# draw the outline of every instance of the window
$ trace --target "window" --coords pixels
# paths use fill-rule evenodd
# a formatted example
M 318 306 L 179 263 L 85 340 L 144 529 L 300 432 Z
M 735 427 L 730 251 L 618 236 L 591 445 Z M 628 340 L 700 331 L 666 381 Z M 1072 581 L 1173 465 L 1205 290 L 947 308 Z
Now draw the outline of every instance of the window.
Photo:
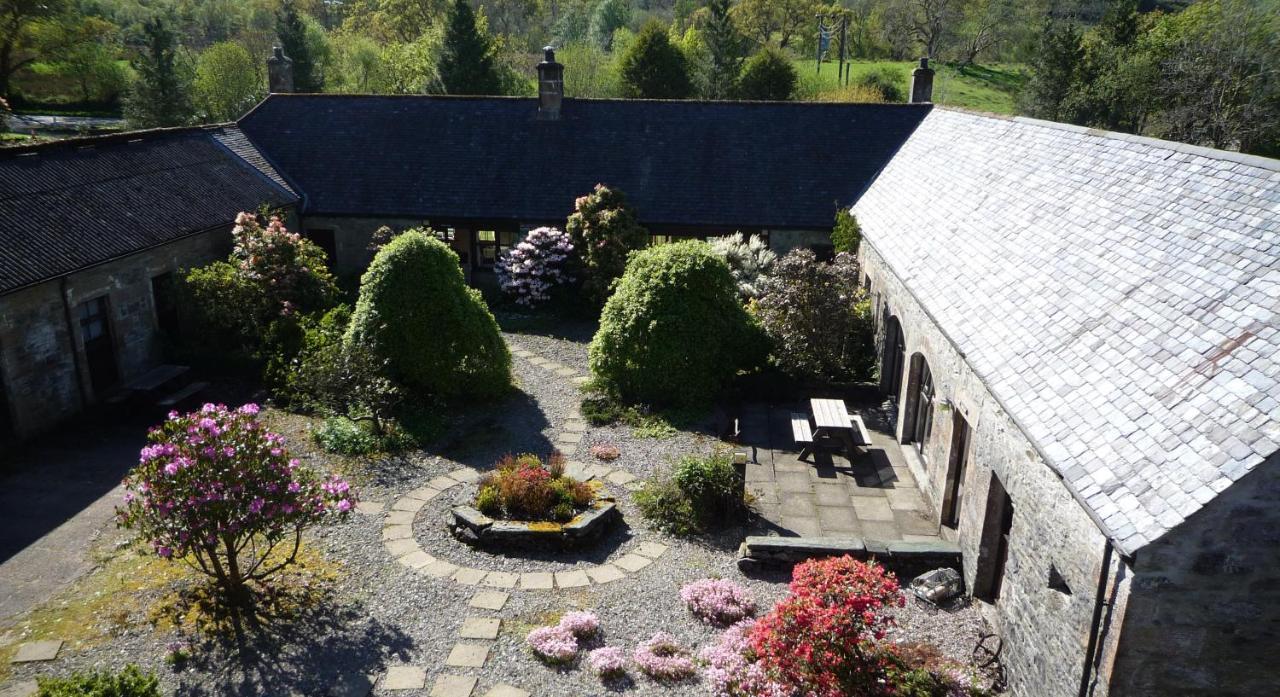
M 455 228 L 449 227 L 450 228 L 439 229 L 431 228 L 430 230 L 435 237 L 441 241 L 448 243 L 452 243 L 455 239 L 456 233 Z
M 494 265 L 503 252 L 515 245 L 517 241 L 517 233 L 513 231 L 480 230 L 476 232 L 477 261 L 481 267 L 490 268 Z
M 175 276 L 172 272 L 156 275 L 151 280 L 151 286 L 158 329 L 172 337 L 176 337 L 180 324 L 180 317 L 177 296 L 177 282 Z
M 923 456 L 925 445 L 930 437 L 933 422 L 934 402 L 934 387 L 930 370 L 927 364 L 921 356 L 917 356 L 919 367 L 913 424 L 912 437 L 917 449 Z
M 81 338 L 92 385 L 95 392 L 100 394 L 118 382 L 118 370 L 115 360 L 113 343 L 110 333 L 107 297 L 102 296 L 80 304 L 77 310 Z
M 887 322 L 885 346 L 883 356 L 883 372 L 886 391 L 891 394 L 896 405 L 901 398 L 902 379 L 905 362 L 905 343 L 899 320 L 895 317 L 890 317 Z
M 331 269 L 336 262 L 336 240 L 335 231 L 331 229 L 309 229 L 304 232 L 304 237 L 322 250 L 326 256 L 326 263 Z
M 662 244 L 667 244 L 676 241 L 676 237 L 669 235 L 650 235 L 650 246 L 656 246 Z

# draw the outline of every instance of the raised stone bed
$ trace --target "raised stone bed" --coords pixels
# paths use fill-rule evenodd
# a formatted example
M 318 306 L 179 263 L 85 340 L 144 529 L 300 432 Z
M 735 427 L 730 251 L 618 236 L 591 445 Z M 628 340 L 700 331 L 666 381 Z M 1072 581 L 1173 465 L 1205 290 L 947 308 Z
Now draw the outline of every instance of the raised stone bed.
M 874 558 L 886 567 L 904 576 L 912 576 L 923 571 L 941 567 L 960 568 L 961 553 L 957 544 L 948 541 L 918 542 L 865 540 L 858 538 L 751 536 L 746 538 L 740 547 L 739 567 L 745 571 L 756 565 L 790 565 L 814 558 L 849 555 L 856 559 Z
M 615 501 L 611 496 L 598 494 L 591 506 L 567 522 L 533 522 L 492 519 L 471 506 L 457 506 L 452 509 L 448 524 L 454 536 L 465 543 L 488 547 L 518 546 L 525 547 L 532 545 L 549 548 L 569 548 L 593 541 L 621 517 Z

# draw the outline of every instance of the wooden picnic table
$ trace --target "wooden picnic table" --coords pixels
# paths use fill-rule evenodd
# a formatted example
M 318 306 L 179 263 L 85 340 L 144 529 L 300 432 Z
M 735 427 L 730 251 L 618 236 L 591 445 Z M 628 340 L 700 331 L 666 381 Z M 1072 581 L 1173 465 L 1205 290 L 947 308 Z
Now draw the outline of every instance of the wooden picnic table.
M 810 402 L 813 428 L 811 434 L 807 434 L 811 442 L 819 442 L 824 439 L 834 439 L 840 441 L 844 446 L 846 456 L 851 458 L 856 447 L 870 445 L 870 437 L 860 416 L 850 414 L 843 400 L 812 398 Z M 801 454 L 801 460 L 809 449 L 807 446 Z

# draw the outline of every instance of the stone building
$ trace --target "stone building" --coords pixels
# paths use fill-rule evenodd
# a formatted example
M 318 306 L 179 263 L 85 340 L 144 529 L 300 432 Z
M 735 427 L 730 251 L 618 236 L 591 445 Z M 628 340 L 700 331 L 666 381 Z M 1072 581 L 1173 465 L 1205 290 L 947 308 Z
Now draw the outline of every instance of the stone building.
M 1023 119 L 997 118 L 934 108 L 853 208 L 862 225 L 864 274 L 878 311 L 884 389 L 898 405 L 897 434 L 912 469 L 946 532 L 962 547 L 964 580 L 1000 633 L 1013 695 L 1247 695 L 1275 693 L 1277 676 L 1270 662 L 1280 643 L 1280 289 L 1280 161 Z
M 174 321 L 172 286 L 176 272 L 226 256 L 230 248 L 230 229 L 236 213 L 264 205 L 289 209 L 298 200 L 234 126 L 163 130 L 74 140 L 0 151 L 0 335 L 0 444 L 31 436 L 102 400 L 161 363 L 161 332 Z

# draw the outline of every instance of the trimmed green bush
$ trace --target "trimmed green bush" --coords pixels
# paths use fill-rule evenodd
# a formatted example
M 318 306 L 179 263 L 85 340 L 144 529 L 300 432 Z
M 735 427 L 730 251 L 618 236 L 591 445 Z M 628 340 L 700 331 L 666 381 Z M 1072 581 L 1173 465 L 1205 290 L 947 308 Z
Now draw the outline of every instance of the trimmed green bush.
M 836 252 L 845 252 L 857 255 L 862 235 L 860 226 L 855 216 L 847 210 L 843 208 L 837 211 L 831 239 Z
M 77 673 L 65 678 L 37 677 L 37 697 L 160 697 L 159 680 L 154 674 L 142 672 L 136 665 L 129 664 L 119 674 L 105 671 L 92 673 Z
M 735 86 L 734 95 L 737 99 L 761 101 L 788 101 L 794 97 L 798 81 L 798 75 L 790 59 L 779 51 L 770 47 L 766 47 L 746 61 Z
M 445 244 L 422 230 L 412 230 L 399 235 L 378 252 L 362 279 L 359 297 L 346 338 L 347 343 L 368 346 L 377 356 L 385 360 L 392 378 L 410 390 L 441 397 L 493 397 L 506 391 L 511 383 L 511 358 L 496 321 L 477 290 L 466 286 L 457 255 Z
M 760 352 L 761 337 L 738 299 L 736 286 L 727 264 L 704 242 L 687 241 L 654 247 L 634 253 L 602 314 L 601 325 L 589 349 L 590 366 L 598 385 L 628 401 L 657 405 L 705 403 L 716 395 L 739 370 L 750 367 Z
M 686 456 L 678 462 L 671 473 L 649 480 L 633 497 L 643 516 L 660 529 L 679 536 L 686 536 L 720 528 L 737 520 L 745 506 L 742 496 L 741 483 L 728 456 L 722 453 L 704 457 Z

